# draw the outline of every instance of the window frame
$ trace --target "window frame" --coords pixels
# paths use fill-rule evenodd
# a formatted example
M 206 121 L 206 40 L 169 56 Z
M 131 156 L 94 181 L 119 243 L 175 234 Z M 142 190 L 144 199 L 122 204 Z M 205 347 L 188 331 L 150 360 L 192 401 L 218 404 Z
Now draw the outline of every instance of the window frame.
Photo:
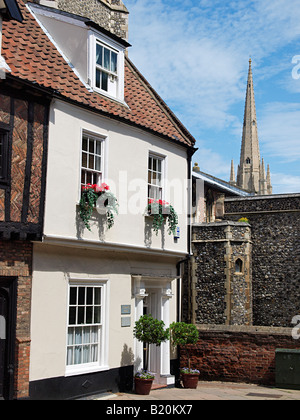
M 89 51 L 88 82 L 93 90 L 101 94 L 110 98 L 118 101 L 127 106 L 124 100 L 124 71 L 125 51 L 125 47 L 116 41 L 95 30 L 89 30 Z M 96 87 L 96 49 L 97 43 L 101 44 L 101 45 L 117 54 L 117 72 L 111 72 L 112 77 L 116 78 L 115 83 L 115 92 L 107 91 L 100 88 Z
M 93 280 L 89 279 L 70 279 L 68 286 L 67 303 L 66 337 L 65 356 L 65 376 L 70 376 L 99 371 L 107 370 L 109 369 L 108 362 L 108 331 L 109 329 L 107 324 L 109 319 L 108 314 L 108 279 L 97 279 Z M 69 323 L 70 303 L 70 293 L 72 287 L 83 288 L 101 288 L 101 322 L 96 324 L 82 324 L 78 325 Z M 98 328 L 98 344 L 97 361 L 85 363 L 69 365 L 67 363 L 69 342 L 69 337 L 68 333 L 70 328 L 90 328 L 92 327 Z M 83 345 L 86 343 L 79 343 L 79 345 Z
M 3 141 L 3 148 L 2 155 L 0 155 L 0 184 L 3 185 L 7 185 L 9 181 L 9 131 L 0 127 L 0 142 Z
M 148 201 L 148 204 L 150 199 L 159 200 L 164 200 L 165 198 L 165 184 L 166 162 L 166 156 L 155 153 L 150 151 L 148 154 L 147 176 L 147 203 Z M 150 178 L 152 182 L 149 182 L 149 177 L 151 171 L 152 174 L 156 173 L 157 175 L 160 174 L 161 178 L 160 185 L 154 184 L 152 183 L 153 179 L 154 178 Z M 150 196 L 150 192 L 151 188 L 157 188 L 162 191 L 161 192 L 161 197 L 157 198 L 152 197 Z M 157 161 L 161 162 L 161 170 L 159 171 L 154 169 L 153 163 L 153 159 L 157 160 Z M 149 167 L 150 159 L 152 159 L 152 168 Z
M 107 89 L 103 89 L 102 87 L 98 87 L 97 84 L 97 76 L 95 76 L 95 89 L 100 90 L 102 93 L 103 91 L 108 94 L 109 94 L 108 87 L 109 79 L 111 79 L 117 83 L 119 78 L 118 73 L 118 68 L 119 56 L 118 51 L 109 46 L 100 40 L 96 38 L 95 43 L 95 73 L 96 75 L 98 70 L 102 75 L 103 73 L 108 75 L 107 82 Z M 102 65 L 98 64 L 97 61 L 97 47 L 98 45 L 103 49 L 102 58 Z M 112 53 L 116 55 L 116 71 L 111 70 L 111 67 L 112 59 L 111 61 Z M 109 51 L 109 65 L 110 69 L 105 68 L 105 52 L 104 50 Z M 102 78 L 100 75 L 100 83 L 102 86 Z
M 89 184 L 96 184 L 100 186 L 104 181 L 105 177 L 106 160 L 105 157 L 105 143 L 106 137 L 99 134 L 93 133 L 82 129 L 81 136 L 80 159 L 80 193 L 83 186 Z M 83 149 L 84 139 L 87 138 L 88 146 L 89 146 L 89 142 L 93 140 L 95 146 L 96 142 L 100 142 L 100 154 L 96 153 L 95 154 L 96 146 L 93 153 L 89 151 L 89 148 L 86 150 Z M 90 156 L 94 156 L 94 165 L 93 169 L 87 167 L 83 165 L 83 156 L 85 153 L 87 156 L 87 166 L 89 166 L 88 161 Z M 85 173 L 85 181 L 86 179 L 86 173 L 91 173 L 91 182 L 87 182 L 83 183 L 82 181 L 83 177 L 83 170 Z M 95 168 L 96 157 L 100 157 L 100 171 Z M 94 175 L 98 176 L 97 182 L 94 182 Z

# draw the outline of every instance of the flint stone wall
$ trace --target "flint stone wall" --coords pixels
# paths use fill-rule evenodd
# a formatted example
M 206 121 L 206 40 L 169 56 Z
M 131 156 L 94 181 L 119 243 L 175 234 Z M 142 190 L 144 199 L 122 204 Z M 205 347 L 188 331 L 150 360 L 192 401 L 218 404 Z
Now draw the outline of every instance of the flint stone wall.
M 300 194 L 292 194 L 288 195 L 275 195 L 267 197 L 256 197 L 225 200 L 225 219 L 237 220 L 241 217 L 247 217 L 251 226 L 252 254 L 252 279 L 253 301 L 253 325 L 258 326 L 291 327 L 291 322 L 294 316 L 300 314 Z

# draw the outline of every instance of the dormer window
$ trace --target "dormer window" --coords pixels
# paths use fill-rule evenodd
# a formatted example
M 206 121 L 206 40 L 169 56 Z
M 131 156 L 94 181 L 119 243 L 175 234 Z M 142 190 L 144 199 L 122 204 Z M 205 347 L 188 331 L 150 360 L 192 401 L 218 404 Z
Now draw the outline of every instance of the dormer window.
M 115 92 L 115 87 L 111 85 L 117 83 L 118 73 L 118 52 L 113 50 L 96 41 L 96 66 L 95 87 L 106 92 L 111 93 Z
M 124 101 L 124 55 L 125 47 L 114 40 L 109 38 L 103 34 L 95 31 L 91 31 L 90 42 L 90 49 L 91 55 L 89 76 L 90 83 L 92 88 L 99 93 L 120 101 Z
M 61 53 L 76 75 L 86 87 L 89 92 L 94 91 L 109 98 L 116 100 L 124 104 L 124 71 L 125 51 L 130 45 L 126 40 L 103 28 L 93 21 L 71 13 L 66 13 L 54 8 L 47 7 L 31 2 L 28 6 L 36 19 L 50 37 L 53 44 Z M 76 37 L 76 42 L 74 42 L 74 33 Z

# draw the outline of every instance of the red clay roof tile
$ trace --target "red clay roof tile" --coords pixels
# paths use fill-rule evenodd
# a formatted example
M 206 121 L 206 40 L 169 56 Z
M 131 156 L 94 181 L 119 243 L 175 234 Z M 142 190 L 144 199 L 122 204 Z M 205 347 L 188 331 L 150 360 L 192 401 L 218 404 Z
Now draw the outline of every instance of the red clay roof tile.
M 2 52 L 5 59 L 12 71 L 12 76 L 52 89 L 59 93 L 62 98 L 91 108 L 96 111 L 114 116 L 135 125 L 145 128 L 191 147 L 196 143 L 193 137 L 172 112 L 144 78 L 129 59 L 125 58 L 125 101 L 128 107 L 116 101 L 110 99 L 96 92 L 90 92 L 84 85 L 48 38 L 24 4 L 23 0 L 17 0 L 24 18 L 22 23 L 14 21 L 3 22 L 3 41 Z

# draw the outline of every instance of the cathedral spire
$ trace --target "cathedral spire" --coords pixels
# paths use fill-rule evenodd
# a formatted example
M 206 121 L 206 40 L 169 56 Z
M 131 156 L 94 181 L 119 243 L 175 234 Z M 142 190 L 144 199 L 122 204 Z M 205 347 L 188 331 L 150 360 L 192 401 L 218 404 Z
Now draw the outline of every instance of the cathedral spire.
M 237 180 L 237 186 L 249 191 L 254 194 L 267 194 L 267 181 L 264 166 L 264 162 L 261 162 L 260 153 L 258 134 L 256 110 L 253 81 L 252 66 L 252 61 L 250 57 L 249 61 L 249 65 L 247 85 L 245 105 L 243 130 L 241 150 L 240 159 L 240 163 L 238 167 Z M 271 186 L 271 181 L 269 180 L 270 185 L 268 189 L 270 190 Z M 231 168 L 231 178 L 233 172 Z M 232 179 L 229 180 L 232 184 Z
M 232 159 L 231 164 L 231 171 L 230 180 L 230 184 L 235 185 L 236 185 L 235 174 L 234 166 L 234 162 Z
M 268 164 L 267 169 L 267 194 L 270 195 L 273 193 L 273 189 L 271 183 L 271 176 L 270 171 L 270 167 Z

